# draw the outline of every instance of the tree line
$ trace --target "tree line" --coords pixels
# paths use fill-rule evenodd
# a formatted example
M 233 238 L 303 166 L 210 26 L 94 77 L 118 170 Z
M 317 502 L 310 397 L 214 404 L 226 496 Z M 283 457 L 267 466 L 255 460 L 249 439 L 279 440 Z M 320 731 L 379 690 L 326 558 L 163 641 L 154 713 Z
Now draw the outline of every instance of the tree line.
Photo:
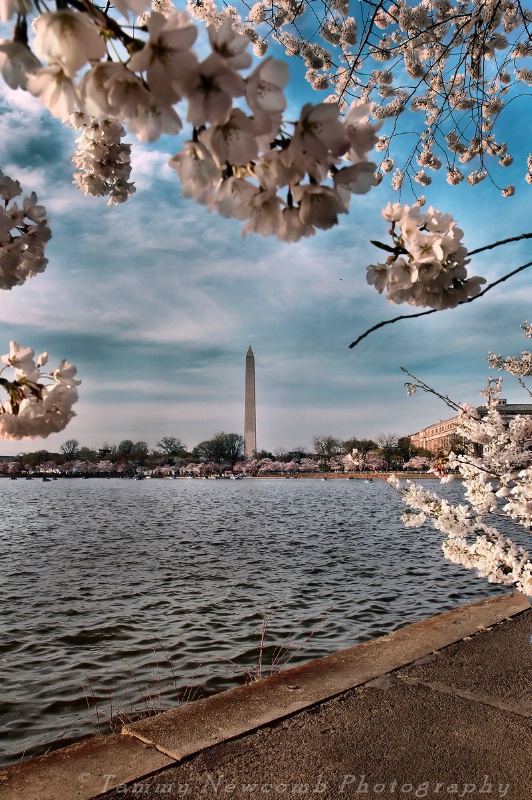
M 123 440 L 116 444 L 105 442 L 98 449 L 82 446 L 77 439 L 69 439 L 61 445 L 60 452 L 53 453 L 43 449 L 32 453 L 23 453 L 11 459 L 23 468 L 53 469 L 63 465 L 66 471 L 83 471 L 83 465 L 91 465 L 90 471 L 119 472 L 165 468 L 186 473 L 188 466 L 203 465 L 207 471 L 245 471 L 252 474 L 298 471 L 299 467 L 312 471 L 337 472 L 402 469 L 411 462 L 414 469 L 429 468 L 433 454 L 413 446 L 409 437 L 401 437 L 395 434 L 381 434 L 373 439 L 355 437 L 345 440 L 329 435 L 313 436 L 311 451 L 301 446 L 288 450 L 279 447 L 272 452 L 265 450 L 257 451 L 247 465 L 247 470 L 242 469 L 244 458 L 244 437 L 236 433 L 218 432 L 210 439 L 201 442 L 189 450 L 180 438 L 173 436 L 163 436 L 153 449 L 144 441 Z

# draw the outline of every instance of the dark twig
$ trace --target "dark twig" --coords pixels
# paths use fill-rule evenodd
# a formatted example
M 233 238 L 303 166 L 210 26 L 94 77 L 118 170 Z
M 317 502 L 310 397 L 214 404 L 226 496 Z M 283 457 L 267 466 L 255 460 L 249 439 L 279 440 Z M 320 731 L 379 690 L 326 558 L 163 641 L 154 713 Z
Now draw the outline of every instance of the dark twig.
M 491 289 L 500 284 L 527 268 L 532 266 L 532 261 L 521 266 L 485 287 L 481 292 L 465 301 L 459 304 L 460 305 L 471 302 L 484 295 Z
M 469 251 L 468 255 L 475 255 L 482 252 L 493 249 L 499 246 L 514 242 L 525 239 L 529 239 L 532 238 L 532 233 L 524 233 L 519 235 L 502 240 L 476 249 L 471 251 Z
M 456 411 L 461 411 L 461 405 L 457 403 L 446 395 L 443 395 L 439 392 L 411 373 L 405 368 L 401 366 L 400 369 L 408 376 L 413 379 L 413 383 L 409 383 L 408 385 L 417 388 L 424 390 L 423 391 L 434 395 L 443 401 L 447 406 Z
M 517 377 L 518 381 L 522 388 L 532 397 L 532 392 L 526 385 L 521 377 Z
M 368 329 L 353 342 L 349 346 L 350 349 L 356 346 L 371 333 L 389 324 L 392 324 L 400 320 L 419 317 L 434 313 L 436 313 L 436 309 L 433 309 L 409 315 L 401 315 L 392 319 L 382 321 Z
M 408 315 L 403 315 L 387 320 L 382 321 L 367 330 L 353 342 L 349 346 L 350 350 L 356 346 L 371 333 L 389 324 L 405 319 L 415 318 L 428 315 L 441 310 L 437 309 L 429 309 L 429 310 Z M 532 265 L 532 261 L 519 267 L 497 280 L 489 284 L 480 292 L 476 295 L 458 304 L 458 306 L 464 305 L 473 301 L 485 295 L 488 291 L 524 270 Z M 532 238 L 532 234 L 523 234 L 520 238 Z M 483 249 L 488 249 L 488 247 L 494 247 L 504 242 L 500 242 Z M 508 241 L 515 241 L 515 239 L 507 240 Z

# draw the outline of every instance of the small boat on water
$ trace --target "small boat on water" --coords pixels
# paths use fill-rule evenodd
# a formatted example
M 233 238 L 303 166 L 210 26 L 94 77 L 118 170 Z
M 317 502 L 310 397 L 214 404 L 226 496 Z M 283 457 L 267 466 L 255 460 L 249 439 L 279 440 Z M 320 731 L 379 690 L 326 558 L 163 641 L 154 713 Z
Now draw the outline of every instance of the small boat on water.
M 44 482 L 50 482 L 52 479 L 49 477 L 43 477 L 42 480 Z

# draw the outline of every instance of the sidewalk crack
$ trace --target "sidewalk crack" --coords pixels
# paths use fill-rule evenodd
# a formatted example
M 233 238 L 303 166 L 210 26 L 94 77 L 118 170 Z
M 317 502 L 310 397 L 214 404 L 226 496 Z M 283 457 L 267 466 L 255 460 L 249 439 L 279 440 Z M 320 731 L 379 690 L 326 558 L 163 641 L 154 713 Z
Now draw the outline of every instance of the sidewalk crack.
M 425 681 L 410 677 L 404 676 L 397 676 L 399 682 L 412 686 L 422 686 L 434 691 L 455 696 L 478 703 L 485 705 L 523 717 L 532 719 L 532 703 L 524 701 L 517 705 L 499 700 L 489 695 L 479 694 L 468 690 L 462 689 L 438 682 Z

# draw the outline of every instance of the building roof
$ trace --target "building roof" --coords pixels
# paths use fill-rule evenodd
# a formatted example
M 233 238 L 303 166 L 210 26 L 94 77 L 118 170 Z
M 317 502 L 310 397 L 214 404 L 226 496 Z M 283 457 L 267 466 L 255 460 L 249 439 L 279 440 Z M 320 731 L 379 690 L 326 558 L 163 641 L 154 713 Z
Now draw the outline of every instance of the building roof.
M 513 414 L 517 414 L 532 415 L 532 404 L 512 404 L 504 403 L 497 406 L 496 410 L 504 415 L 509 413 Z M 481 406 L 476 409 L 479 413 L 486 413 L 486 406 Z

